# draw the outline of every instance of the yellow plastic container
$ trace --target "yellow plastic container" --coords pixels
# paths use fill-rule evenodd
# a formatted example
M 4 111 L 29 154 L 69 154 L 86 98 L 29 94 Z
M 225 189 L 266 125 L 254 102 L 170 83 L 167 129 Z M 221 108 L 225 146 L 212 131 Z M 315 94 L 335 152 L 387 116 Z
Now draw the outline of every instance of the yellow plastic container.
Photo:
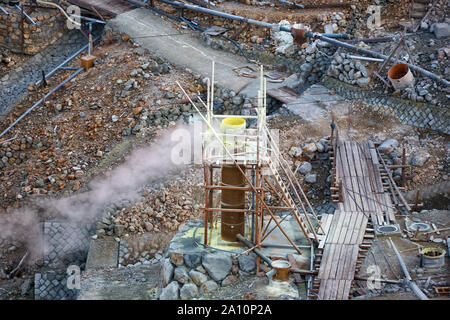
M 246 125 L 246 122 L 244 118 L 238 117 L 227 117 L 222 120 L 222 124 L 221 129 L 224 130 L 234 130 L 245 129 Z

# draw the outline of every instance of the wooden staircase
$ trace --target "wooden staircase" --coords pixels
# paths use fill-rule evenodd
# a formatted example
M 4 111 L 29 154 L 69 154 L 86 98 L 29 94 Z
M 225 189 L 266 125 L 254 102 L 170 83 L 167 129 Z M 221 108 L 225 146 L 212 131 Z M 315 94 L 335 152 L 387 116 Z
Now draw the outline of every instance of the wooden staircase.
M 308 205 L 315 219 L 317 220 L 315 213 L 311 206 L 295 176 L 286 161 L 282 156 L 276 144 L 267 127 L 265 127 L 265 133 L 267 134 L 269 145 L 275 156 L 270 158 L 269 163 L 269 167 L 272 175 L 282 193 L 282 197 L 284 202 L 292 211 L 303 232 L 308 239 L 312 239 L 318 243 L 325 237 L 324 232 L 321 227 L 320 222 L 316 230 L 312 224 L 310 218 L 307 213 L 304 202 Z M 300 211 L 294 200 L 296 198 L 302 210 Z M 287 180 L 286 184 L 283 179 L 282 172 Z M 302 196 L 298 193 L 297 188 L 299 189 Z M 304 201 L 301 200 L 303 196 Z

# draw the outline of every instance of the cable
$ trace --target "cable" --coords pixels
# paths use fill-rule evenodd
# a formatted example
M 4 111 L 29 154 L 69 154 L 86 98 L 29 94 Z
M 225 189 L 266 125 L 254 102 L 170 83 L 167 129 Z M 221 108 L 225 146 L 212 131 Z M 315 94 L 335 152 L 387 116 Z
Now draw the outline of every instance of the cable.
M 55 7 L 60 10 L 67 19 L 68 20 L 72 23 L 80 27 L 81 27 L 81 23 L 78 22 L 71 19 L 67 14 L 63 8 L 58 5 L 54 3 L 40 0 L 36 0 L 37 3 L 44 4 Z

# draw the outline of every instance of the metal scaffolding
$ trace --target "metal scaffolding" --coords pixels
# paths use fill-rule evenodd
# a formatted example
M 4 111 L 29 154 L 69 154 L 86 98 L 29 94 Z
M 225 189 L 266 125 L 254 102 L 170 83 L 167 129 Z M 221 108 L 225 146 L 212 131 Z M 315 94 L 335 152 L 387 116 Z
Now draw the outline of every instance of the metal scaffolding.
M 277 141 L 266 126 L 266 80 L 263 75 L 262 65 L 260 72 L 260 88 L 258 92 L 258 104 L 255 115 L 218 115 L 213 113 L 214 97 L 214 62 L 212 81 L 208 83 L 207 104 L 198 98 L 206 110 L 206 116 L 201 112 L 178 82 L 179 86 L 207 126 L 202 135 L 202 161 L 204 173 L 205 204 L 203 208 L 204 214 L 204 228 L 203 245 L 210 245 L 213 232 L 218 230 L 218 224 L 223 223 L 223 214 L 244 214 L 248 222 L 242 236 L 251 240 L 253 247 L 248 250 L 261 249 L 263 243 L 275 230 L 279 230 L 296 251 L 301 254 L 301 245 L 295 243 L 293 239 L 289 236 L 282 224 L 287 217 L 293 216 L 299 228 L 305 236 L 309 244 L 317 243 L 324 237 L 324 233 L 314 211 L 295 176 L 279 151 Z M 237 133 L 219 131 L 219 124 L 222 120 L 231 117 L 235 117 L 252 120 L 255 124 L 253 128 L 246 128 Z M 230 190 L 245 192 L 245 206 L 236 208 L 225 208 L 220 200 L 223 193 Z M 243 184 L 238 186 L 224 184 L 223 180 L 219 182 L 217 171 L 226 167 L 235 167 L 242 177 Z M 277 197 L 276 204 L 270 204 L 265 195 L 269 192 Z M 258 270 L 261 260 L 258 256 L 257 264 Z M 312 213 L 307 213 L 307 205 Z

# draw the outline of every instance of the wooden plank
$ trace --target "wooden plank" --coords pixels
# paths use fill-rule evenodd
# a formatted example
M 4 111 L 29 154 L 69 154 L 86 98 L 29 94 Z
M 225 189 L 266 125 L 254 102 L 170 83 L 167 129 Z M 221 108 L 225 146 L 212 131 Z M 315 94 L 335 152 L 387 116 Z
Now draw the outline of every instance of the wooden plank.
M 345 239 L 347 234 L 351 228 L 352 227 L 351 225 L 353 214 L 354 213 L 346 213 L 345 216 L 344 223 L 343 221 L 342 229 L 337 242 L 341 244 L 345 243 Z
M 321 300 L 325 300 L 323 299 L 324 297 L 326 286 L 326 281 L 328 280 L 321 280 L 320 283 L 318 295 L 318 299 Z
M 377 211 L 376 210 L 376 205 L 375 200 L 373 197 L 373 191 L 372 184 L 370 180 L 370 174 L 368 164 L 364 155 L 363 152 L 365 145 L 359 145 L 359 149 L 358 152 L 359 152 L 362 171 L 364 172 L 363 177 L 362 186 L 363 184 L 362 188 L 364 191 L 365 196 L 366 194 L 365 202 L 367 210 L 371 212 L 372 214 Z M 374 219 L 374 217 L 371 218 Z
M 352 232 L 349 234 L 347 239 L 346 240 L 346 244 L 358 244 L 358 236 L 360 232 L 361 227 L 361 223 L 364 217 L 364 214 L 362 213 L 359 213 L 355 214 L 355 219 Z
M 350 209 L 349 204 L 350 199 L 344 187 L 346 183 L 345 180 L 346 177 L 349 177 L 349 173 L 348 164 L 344 156 L 345 151 L 345 147 L 343 145 L 341 140 L 339 140 L 339 147 L 337 150 L 337 157 L 340 159 L 341 169 L 338 177 L 340 182 L 341 181 L 342 181 L 343 187 L 342 193 L 343 205 L 345 210 L 349 210 Z
M 344 175 L 342 178 L 343 189 L 344 197 L 344 206 L 347 212 L 349 210 L 354 211 L 356 207 L 353 201 L 351 195 L 350 197 L 349 192 L 352 188 L 351 183 L 351 177 L 352 175 L 351 170 L 346 154 L 346 149 L 345 144 L 346 143 L 342 142 L 342 147 L 340 150 L 340 155 L 342 158 L 342 160 L 344 168 Z
M 349 255 L 349 246 L 347 245 L 343 245 L 343 249 L 341 252 L 340 264 L 339 265 L 336 272 L 336 279 L 344 279 L 343 274 L 344 276 L 344 271 L 349 263 L 353 263 L 352 262 L 351 260 L 350 262 L 351 250 Z
M 352 265 L 356 264 L 356 260 L 353 260 L 353 247 L 355 246 L 349 245 L 347 247 L 348 257 L 346 258 L 346 262 L 342 271 L 341 278 L 341 279 L 348 280 L 348 276 L 352 267 Z
M 340 280 L 331 280 L 332 282 L 332 286 L 330 292 L 329 300 L 336 300 L 337 292 Z
M 318 247 L 319 249 L 323 249 L 324 246 L 329 233 L 331 228 L 333 217 L 335 215 L 327 214 L 323 214 L 322 217 L 321 222 L 323 218 L 324 220 L 324 224 L 323 222 L 322 227 L 324 231 L 326 236 L 320 241 Z
M 352 149 L 355 166 L 357 173 L 357 178 L 358 190 L 359 188 L 361 194 L 360 196 L 363 209 L 369 211 L 370 209 L 368 203 L 368 199 L 364 196 L 367 195 L 367 188 L 365 184 L 365 179 L 368 174 L 363 165 L 361 157 L 362 157 L 360 150 L 361 146 L 357 143 L 353 149 Z
M 334 253 L 333 258 L 331 261 L 331 266 L 330 271 L 327 277 L 329 279 L 334 279 L 336 278 L 336 274 L 337 268 L 340 262 L 341 252 L 343 249 L 343 245 L 339 244 L 335 244 L 336 248 Z
M 342 226 L 346 216 L 346 214 L 341 212 L 339 216 L 339 220 L 338 220 L 336 225 L 336 229 L 333 235 L 333 238 L 331 238 L 331 243 L 338 243 L 338 241 L 340 234 L 342 230 Z
M 363 242 L 365 233 L 366 231 L 368 219 L 367 218 L 363 218 L 362 224 L 359 231 L 356 242 L 358 245 Z
M 338 290 L 336 295 L 336 299 L 338 300 L 342 300 L 344 299 L 343 296 L 344 293 L 346 280 L 339 280 L 339 285 Z
M 353 191 L 352 181 L 352 177 L 345 177 L 343 183 L 344 184 L 343 187 L 345 193 L 346 193 L 348 201 L 347 204 L 348 209 L 345 210 L 348 211 L 356 211 L 358 210 Z
M 354 245 L 353 248 L 351 258 L 351 260 L 355 262 L 351 264 L 349 264 L 350 268 L 347 273 L 346 278 L 348 280 L 354 279 L 355 271 L 356 267 L 356 263 L 359 250 L 359 245 Z
M 329 233 L 327 235 L 326 239 L 326 243 L 332 243 L 332 239 L 336 231 L 339 218 L 341 215 L 340 211 L 338 208 L 337 211 L 336 209 L 332 218 L 332 223 L 330 227 Z
M 330 295 L 330 291 L 332 284 L 330 280 L 325 280 L 325 287 L 324 291 L 323 300 L 328 300 Z
M 350 205 L 353 211 L 357 211 L 362 210 L 361 205 L 359 190 L 357 187 L 356 178 L 357 177 L 356 166 L 353 157 L 353 151 L 352 151 L 354 144 L 349 141 L 345 142 L 346 149 L 345 156 L 347 160 L 349 168 L 350 176 L 349 183 L 347 184 L 348 190 L 351 194 L 350 198 L 352 202 Z
M 395 218 L 395 213 L 393 208 L 394 206 L 388 194 L 386 194 L 386 201 L 388 205 L 388 219 L 391 223 L 395 223 L 396 219 Z
M 367 175 L 366 182 L 369 187 L 369 188 L 367 193 L 370 198 L 372 208 L 374 215 L 378 209 L 378 205 L 375 200 L 376 200 L 374 196 L 376 187 L 375 184 L 375 179 L 373 171 L 373 167 L 371 163 L 369 152 L 369 147 L 367 143 L 366 143 L 362 145 L 361 144 L 361 148 L 360 152 L 365 154 L 364 155 L 365 160 L 366 159 L 365 163 L 367 170 Z M 375 224 L 376 222 L 375 216 L 373 220 Z
M 353 232 L 355 225 L 356 222 L 358 217 L 358 213 L 353 212 L 351 213 L 350 214 L 350 218 L 349 222 L 345 236 L 342 240 L 343 245 L 344 244 L 348 244 L 351 240 L 351 236 Z
M 344 289 L 343 294 L 343 300 L 347 300 L 349 299 L 350 291 L 352 284 L 352 280 L 346 280 Z
M 332 247 L 330 252 L 329 255 L 327 263 L 323 274 L 323 278 L 325 279 L 329 279 L 331 277 L 329 277 L 331 270 L 333 267 L 335 256 L 337 251 L 339 250 L 338 245 L 335 244 L 331 244 Z
M 333 252 L 334 252 L 334 245 L 328 244 L 325 248 L 323 254 L 322 259 L 319 270 L 318 277 L 320 279 L 326 279 L 325 276 L 326 272 L 328 272 L 329 264 L 329 260 L 331 260 Z M 331 255 L 331 259 L 330 257 Z

